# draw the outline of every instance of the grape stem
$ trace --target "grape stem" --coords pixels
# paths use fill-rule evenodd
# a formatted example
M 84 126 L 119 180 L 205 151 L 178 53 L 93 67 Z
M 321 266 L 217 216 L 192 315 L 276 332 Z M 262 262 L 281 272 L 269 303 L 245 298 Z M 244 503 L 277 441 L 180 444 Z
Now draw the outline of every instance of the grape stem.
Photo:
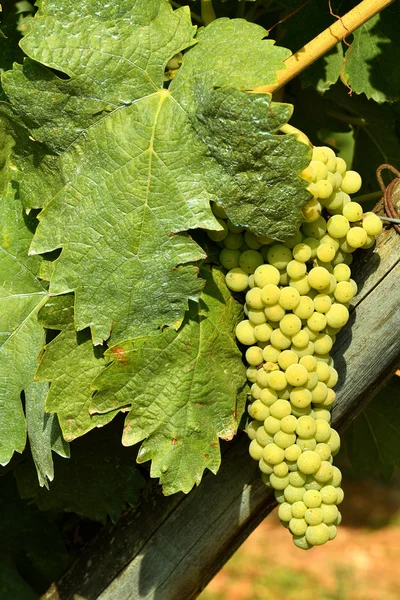
M 278 82 L 272 85 L 258 87 L 251 91 L 257 93 L 270 93 L 274 92 L 282 87 L 339 43 L 347 36 L 385 8 L 394 2 L 394 0 L 364 0 L 326 29 L 297 52 L 289 57 L 284 63 L 287 69 L 278 71 L 277 76 Z
M 400 219 L 395 218 L 391 218 L 378 215 L 381 220 L 393 223 L 400 224 Z

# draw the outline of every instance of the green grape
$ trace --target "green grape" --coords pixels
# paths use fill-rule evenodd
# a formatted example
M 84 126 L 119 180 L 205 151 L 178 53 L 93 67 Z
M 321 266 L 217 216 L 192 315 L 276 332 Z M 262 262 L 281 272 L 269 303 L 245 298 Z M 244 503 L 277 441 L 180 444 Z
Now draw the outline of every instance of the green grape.
M 293 445 L 285 449 L 285 460 L 286 460 L 290 462 L 296 462 L 302 451 L 301 450 L 296 444 Z
M 308 550 L 312 548 L 314 546 L 307 541 L 305 536 L 299 536 L 293 535 L 292 540 L 293 538 L 293 543 L 299 548 L 303 550 Z
M 280 329 L 276 329 L 272 331 L 270 341 L 273 346 L 278 349 L 283 350 L 289 348 L 291 345 L 291 338 L 283 333 Z
M 302 212 L 306 223 L 311 223 L 317 220 L 321 214 L 322 210 L 322 206 L 318 200 L 315 198 L 310 201 L 302 208 Z M 315 185 L 316 193 L 318 193 L 318 186 Z
M 269 388 L 263 388 L 260 394 L 260 398 L 259 398 L 266 406 L 270 406 L 278 399 L 278 395 L 276 391 Z
M 291 434 L 285 433 L 282 431 L 278 431 L 274 436 L 274 443 L 279 447 L 283 449 L 285 449 L 294 444 L 296 440 L 296 436 L 295 434 Z
M 311 269 L 308 275 L 308 282 L 311 287 L 317 290 L 321 290 L 329 285 L 330 280 L 329 273 L 324 267 L 317 266 Z
M 264 310 L 254 309 L 248 309 L 247 314 L 247 315 L 252 323 L 256 326 L 256 325 L 260 325 L 265 323 L 267 319 Z
M 334 402 L 336 397 L 336 393 L 332 389 L 328 388 L 327 392 L 327 396 L 325 399 L 321 404 L 322 407 L 326 408 L 330 408 Z
M 337 491 L 335 487 L 331 485 L 327 485 L 322 487 L 320 491 L 322 502 L 325 504 L 335 504 L 338 496 Z
M 340 157 L 336 157 L 336 170 L 342 175 L 346 172 L 347 168 L 347 165 L 344 159 Z
M 327 229 L 327 225 L 326 221 L 323 217 L 319 217 L 317 220 L 311 223 L 303 223 L 302 228 L 304 233 L 307 238 L 317 238 L 318 240 L 326 233 Z M 303 240 L 306 244 L 306 240 Z
M 293 344 L 292 343 L 291 349 L 296 353 L 299 358 L 299 359 L 307 355 L 313 354 L 314 350 L 314 344 L 310 341 L 307 346 L 303 348 L 298 348 Z
M 271 415 L 264 420 L 264 428 L 267 433 L 272 436 L 274 436 L 279 430 L 280 432 L 280 424 L 279 419 L 276 418 Z
M 297 465 L 300 471 L 306 474 L 313 474 L 317 472 L 321 464 L 321 460 L 319 454 L 314 451 L 307 450 L 302 452 L 297 461 Z
M 328 179 L 323 179 L 316 182 L 317 187 L 318 191 L 318 197 L 323 200 L 328 199 L 331 195 L 333 192 L 333 187 L 332 183 L 329 182 Z
M 329 281 L 329 285 L 325 288 L 320 291 L 324 294 L 329 294 L 327 295 L 333 294 L 337 284 L 335 277 L 334 278 L 333 274 L 329 274 L 330 279 Z
M 254 274 L 249 274 L 249 288 L 251 289 L 255 287 Z
M 337 506 L 330 504 L 322 504 L 321 506 L 321 510 L 323 518 L 323 522 L 327 525 L 333 525 L 336 521 L 338 517 L 338 511 L 339 513 Z
M 298 362 L 298 358 L 296 354 L 296 353 L 291 350 L 285 350 L 281 352 L 281 353 L 278 360 L 279 366 L 280 366 L 282 370 L 286 370 L 290 365 L 295 364 Z
M 290 249 L 294 248 L 297 245 L 302 242 L 302 237 L 303 237 L 300 231 L 297 231 L 296 233 L 283 243 L 283 245 Z
M 278 399 L 270 408 L 271 415 L 277 419 L 282 419 L 287 416 L 291 414 L 291 409 L 290 405 L 288 401 L 282 399 Z
M 293 314 L 286 314 L 282 319 L 279 326 L 281 331 L 284 335 L 289 337 L 298 333 L 301 329 L 302 324 L 300 318 Z M 292 340 L 288 340 L 290 341 L 289 346 L 290 346 Z
M 310 246 L 303 242 L 298 244 L 293 248 L 293 249 L 292 253 L 295 260 L 302 263 L 305 263 L 311 259 L 312 254 L 312 250 Z M 317 246 L 318 244 L 318 240 L 314 240 L 317 242 Z
M 253 274 L 259 266 L 263 265 L 263 258 L 260 253 L 252 249 L 248 249 L 250 250 L 246 250 L 240 254 L 239 263 L 240 268 L 248 274 Z
M 295 280 L 293 279 L 289 279 L 289 285 L 294 288 L 298 291 L 300 295 L 304 295 L 308 294 L 311 288 L 310 287 L 308 280 L 308 275 L 304 275 L 304 276 L 300 278 Z
M 278 514 L 280 520 L 282 521 L 289 522 L 292 518 L 292 505 L 287 502 L 283 502 L 283 503 L 279 505 Z
M 304 518 L 308 525 L 318 525 L 323 522 L 323 513 L 320 507 L 316 508 L 308 508 L 305 513 Z
M 303 518 L 307 510 L 307 508 L 304 503 L 303 501 L 297 501 L 291 505 L 291 512 L 293 517 L 299 519 Z M 292 476 L 296 476 L 296 481 L 302 479 L 301 475 L 303 475 L 300 473 L 291 473 L 289 476 L 289 480 L 290 482 Z M 295 486 L 297 487 L 301 487 L 300 484 L 299 486 Z
M 287 476 L 283 477 L 277 477 L 273 472 L 270 476 L 270 482 L 272 487 L 277 490 L 284 490 L 287 486 L 289 484 L 289 480 Z
M 346 236 L 346 240 L 349 245 L 354 248 L 360 248 L 364 246 L 367 241 L 367 234 L 364 228 L 356 226 L 350 229 Z
M 302 277 L 306 274 L 307 270 L 305 262 L 301 262 L 296 260 L 291 260 L 288 264 L 286 268 L 287 273 L 290 279 L 298 279 Z
M 328 388 L 334 388 L 338 381 L 338 373 L 335 368 L 330 367 L 330 375 L 326 383 L 326 384 Z
M 227 215 L 222 205 L 218 204 L 219 203 L 212 202 L 211 205 L 212 210 L 215 216 L 220 219 L 227 219 Z
M 261 296 L 261 292 L 260 288 L 256 287 L 255 287 L 251 289 L 246 293 L 246 303 L 249 309 L 262 310 L 264 306 Z
M 258 287 L 263 288 L 268 285 L 271 284 L 275 286 L 279 285 L 280 275 L 279 270 L 271 265 L 262 264 L 255 269 L 254 274 L 255 282 Z
M 310 355 L 307 355 L 300 358 L 299 363 L 305 367 L 309 373 L 316 370 L 317 366 L 317 361 L 314 356 Z
M 331 431 L 331 435 L 327 443 L 329 446 L 331 450 L 332 456 L 336 455 L 340 448 L 340 438 L 338 433 L 333 429 Z
M 253 421 L 249 422 L 246 428 L 246 432 L 250 440 L 256 439 L 256 435 L 258 430 L 263 424 L 262 422 L 257 421 Z
M 290 401 L 293 407 L 300 408 L 305 408 L 311 405 L 312 398 L 312 394 L 309 390 L 304 387 L 295 387 L 290 393 Z
M 263 362 L 263 357 L 262 350 L 260 347 L 256 346 L 250 346 L 246 351 L 245 357 L 247 362 L 250 366 L 257 366 Z
M 296 431 L 297 423 L 297 419 L 291 414 L 284 416 L 280 421 L 280 427 L 281 431 L 285 433 L 290 434 L 294 433 Z
M 345 282 L 349 281 L 351 277 L 351 271 L 348 265 L 344 264 L 339 264 L 334 267 L 333 275 L 338 283 Z
M 340 250 L 346 254 L 350 254 L 354 252 L 355 252 L 356 248 L 352 246 L 348 243 L 346 238 L 341 242 L 340 246 Z
M 352 285 L 353 289 L 354 295 L 356 295 L 358 291 L 358 287 L 356 283 L 353 279 L 350 279 L 349 282 Z
M 308 525 L 305 535 L 307 541 L 314 546 L 326 544 L 329 540 L 329 531 L 328 527 L 325 523 L 321 523 L 317 525 Z
M 304 386 L 307 381 L 308 377 L 308 371 L 303 365 L 299 364 L 292 364 L 286 369 L 285 374 L 286 379 L 289 384 L 293 386 L 300 387 Z
M 296 308 L 293 309 L 293 313 L 300 319 L 307 319 L 313 314 L 314 310 L 314 305 L 313 301 L 310 297 L 306 296 L 302 296 L 299 301 L 299 303 Z
M 270 416 L 270 408 L 268 407 L 263 403 L 262 403 L 260 399 L 258 399 L 253 402 L 249 408 L 249 413 L 251 413 L 251 417 L 257 420 L 262 421 L 263 421 Z
M 301 501 L 303 498 L 305 491 L 304 487 L 296 487 L 289 484 L 284 491 L 285 500 L 290 503 L 292 504 L 297 501 Z
M 267 323 L 263 323 L 254 327 L 254 334 L 258 342 L 268 342 L 270 338 L 272 331 L 273 331 L 271 326 Z
M 272 465 L 276 465 L 284 461 L 284 450 L 276 445 L 275 443 L 270 443 L 272 444 L 267 445 L 263 450 L 262 456 L 264 461 Z
M 282 244 L 273 244 L 269 249 L 267 255 L 268 262 L 272 265 L 278 269 L 286 269 L 287 265 L 292 258 L 292 254 L 289 248 L 286 247 Z
M 315 258 L 316 256 L 317 249 L 320 243 L 319 238 L 311 237 L 309 236 L 303 240 L 303 244 L 307 246 L 311 251 L 311 254 L 310 259 L 306 259 L 309 260 Z M 296 260 L 300 260 L 300 258 L 297 258 L 293 255 Z M 302 260 L 304 261 L 302 262 L 308 262 L 306 261 Z
M 326 315 L 327 324 L 332 327 L 339 328 L 343 327 L 347 322 L 349 318 L 349 311 L 343 304 L 333 303 L 332 306 Z
M 251 387 L 251 393 L 254 399 L 260 399 L 261 389 L 257 384 L 258 383 L 254 383 Z
M 257 340 L 255 336 L 255 326 L 248 320 L 243 320 L 237 325 L 236 330 L 236 336 L 240 343 L 247 345 L 251 345 L 255 344 Z
M 339 469 L 335 466 L 333 466 L 333 473 L 331 482 L 330 482 L 335 488 L 340 486 L 342 481 L 342 475 Z
M 224 243 L 225 247 L 231 250 L 236 250 L 240 249 L 243 243 L 243 236 L 241 233 L 237 233 L 229 232 L 228 230 L 228 232 L 224 239 Z
M 250 249 L 254 250 L 258 250 L 262 245 L 257 239 L 256 235 L 251 232 L 247 230 L 246 229 L 244 236 L 244 241 Z
M 312 401 L 315 404 L 319 404 L 323 402 L 326 398 L 328 393 L 328 389 L 325 383 L 320 381 L 319 381 L 316 387 L 311 391 Z
M 256 379 L 256 383 L 258 384 L 260 388 L 264 388 L 263 389 L 268 387 L 268 373 L 263 369 L 257 369 Z M 260 401 L 261 399 L 261 394 L 260 396 Z
M 262 456 L 263 452 L 263 448 L 255 439 L 250 442 L 249 449 L 249 453 L 251 457 L 255 460 L 259 461 Z
M 314 341 L 314 349 L 317 354 L 325 354 L 329 353 L 332 348 L 333 344 L 332 338 L 328 335 L 326 334 L 320 333 Z
M 321 465 L 317 472 L 314 473 L 314 477 L 317 482 L 325 484 L 325 483 L 329 482 L 332 476 L 333 472 L 333 468 L 330 462 L 326 461 L 321 461 Z
M 281 272 L 280 270 L 280 285 L 286 286 L 290 285 L 289 284 L 290 279 L 286 271 L 282 270 Z
M 326 243 L 323 243 L 318 247 L 317 252 L 317 258 L 324 263 L 328 263 L 333 260 L 334 256 L 335 256 L 336 252 L 335 248 L 331 245 Z
M 344 173 L 342 183 L 341 189 L 346 193 L 351 194 L 358 192 L 361 187 L 362 183 L 361 177 L 356 171 L 349 170 Z
M 329 446 L 325 443 L 317 443 L 317 444 L 314 450 L 318 453 L 321 459 L 321 461 L 328 461 L 331 457 L 331 452 Z M 328 424 L 326 421 L 324 422 Z M 318 430 L 317 428 L 317 432 L 318 434 Z
M 279 504 L 282 504 L 284 501 L 285 503 L 284 491 L 282 490 L 275 490 L 274 493 L 275 498 Z
M 263 475 L 271 475 L 273 472 L 273 467 L 267 463 L 265 462 L 263 458 L 261 458 L 258 464 L 261 471 Z
M 319 241 L 320 245 L 324 244 L 328 244 L 328 245 L 333 247 L 336 253 L 339 249 L 339 242 L 337 239 L 333 238 L 328 234 L 325 234 Z
M 241 254 L 239 250 L 230 250 L 227 248 L 223 248 L 220 253 L 219 258 L 220 264 L 221 262 L 222 267 L 228 270 L 239 267 L 239 258 Z
M 336 504 L 338 504 L 338 505 L 342 503 L 344 498 L 344 493 L 342 488 L 338 487 L 339 488 L 336 488 L 337 493 L 337 497 Z M 290 480 L 290 475 L 289 478 Z
M 308 377 L 307 382 L 305 386 L 308 390 L 312 391 L 317 385 L 318 383 L 318 377 L 316 372 L 308 372 Z M 302 357 L 305 358 L 307 357 Z
M 264 447 L 269 444 L 273 442 L 273 436 L 270 435 L 266 432 L 264 427 L 263 426 L 258 428 L 256 434 L 256 438 L 255 438 L 260 445 Z M 255 402 L 260 402 L 259 400 Z M 266 407 L 264 406 L 264 408 L 268 408 Z
M 234 268 L 227 272 L 225 279 L 227 287 L 235 292 L 241 292 L 247 289 L 248 285 L 248 277 L 247 273 L 240 268 Z
M 244 227 L 239 225 L 235 225 L 233 222 L 228 219 L 227 224 L 229 231 L 236 233 L 241 233 L 243 232 L 245 228 Z
M 276 305 L 280 297 L 281 290 L 279 289 L 277 285 L 273 284 L 266 284 L 261 290 L 261 297 L 264 304 L 268 306 Z
M 331 429 L 329 424 L 326 420 L 316 417 L 315 421 L 316 429 L 315 438 L 318 443 L 323 443 L 327 442 L 330 438 L 331 434 Z
M 333 215 L 329 220 L 327 224 L 327 230 L 330 236 L 334 238 L 342 238 L 347 235 L 348 230 L 349 232 L 350 226 L 348 220 L 342 215 Z
M 329 533 L 329 539 L 332 540 L 336 538 L 337 532 L 337 527 L 334 525 L 330 525 L 329 527 L 328 525 Z
M 322 500 L 322 496 L 320 492 L 316 490 L 313 490 L 309 489 L 311 490 L 306 490 L 303 497 L 303 501 L 306 507 L 306 508 L 311 509 L 317 508 L 321 506 Z
M 320 491 L 323 486 L 319 483 L 315 481 L 314 477 L 312 475 L 308 475 L 307 478 L 306 482 L 304 488 L 305 486 L 306 491 Z
M 264 309 L 264 313 L 268 320 L 275 322 L 281 321 L 282 319 L 285 315 L 285 309 L 283 309 L 278 303 L 273 305 L 268 306 Z
M 332 304 L 332 302 L 330 296 L 326 294 L 318 294 L 313 298 L 314 308 L 316 312 L 325 314 L 330 308 Z
M 330 159 L 334 153 L 329 147 L 325 146 L 317 146 L 312 148 L 312 160 L 315 161 L 319 161 L 325 164 Z
M 305 535 L 307 528 L 307 524 L 305 520 L 306 519 L 298 519 L 293 517 L 290 521 L 289 524 L 289 528 L 291 532 L 295 535 L 300 536 Z
M 377 215 L 371 212 L 367 212 L 364 216 L 362 226 L 366 232 L 370 236 L 377 236 L 381 232 L 383 227 L 382 222 Z
M 300 349 L 303 349 L 308 346 L 310 340 L 309 339 L 308 333 L 303 330 L 305 329 L 303 329 L 293 336 L 292 337 L 292 344 L 296 347 Z
M 280 350 L 276 349 L 271 345 L 267 345 L 263 350 L 263 358 L 265 362 L 278 362 L 278 361 L 280 354 Z
M 328 181 L 332 184 L 333 191 L 337 191 L 340 187 L 342 183 L 342 178 L 341 174 L 336 171 L 337 172 L 329 172 L 327 177 L 327 181 Z
M 325 382 L 329 379 L 330 375 L 330 368 L 328 364 L 324 362 L 318 360 L 317 363 L 317 367 L 316 371 L 318 376 L 319 381 L 324 382 Z
M 327 320 L 326 316 L 322 313 L 318 312 L 314 312 L 307 320 L 307 325 L 308 329 L 314 332 L 319 332 L 323 330 L 326 326 Z M 318 338 L 318 336 L 315 336 L 314 343 Z
M 356 222 L 361 220 L 363 214 L 363 210 L 362 206 L 358 203 L 353 201 L 349 203 L 343 208 L 343 216 L 351 222 Z
M 279 304 L 283 309 L 288 310 L 294 310 L 300 304 L 301 297 L 298 291 L 293 287 L 288 286 L 281 288 L 279 298 Z
M 312 417 L 308 416 L 301 416 L 297 422 L 296 434 L 301 438 L 305 439 L 309 439 L 313 438 L 316 432 L 316 426 L 315 421 Z
M 305 439 L 298 437 L 296 443 L 300 448 L 303 452 L 307 450 L 312 451 L 316 448 L 316 443 L 315 439 Z M 303 415 L 301 416 L 305 416 L 307 415 Z
M 311 161 L 309 166 L 310 166 L 314 174 L 313 180 L 318 181 L 322 179 L 325 179 L 328 173 L 328 170 L 325 164 L 326 160 L 326 159 L 322 161 L 321 159 L 314 159 L 314 155 L 312 161 Z
M 289 474 L 288 473 L 288 467 L 287 463 L 284 461 L 275 466 L 274 464 L 273 470 L 274 474 L 278 477 L 284 477 Z
M 207 231 L 207 235 L 212 241 L 219 242 L 225 239 L 227 236 L 229 232 L 227 225 L 225 221 L 220 219 L 217 219 L 217 220 L 219 224 L 222 228 L 222 230 L 216 231 Z

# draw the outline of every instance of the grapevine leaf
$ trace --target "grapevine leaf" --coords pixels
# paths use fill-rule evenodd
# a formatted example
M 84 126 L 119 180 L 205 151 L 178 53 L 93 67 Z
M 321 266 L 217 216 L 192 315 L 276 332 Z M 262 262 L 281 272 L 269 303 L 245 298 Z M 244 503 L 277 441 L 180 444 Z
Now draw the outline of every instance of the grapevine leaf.
M 231 439 L 236 432 L 239 414 L 243 409 L 243 397 L 237 398 L 245 383 L 245 371 L 234 337 L 234 331 L 242 309 L 225 286 L 223 274 L 218 270 L 209 271 L 204 269 L 202 273 L 207 283 L 199 304 L 193 302 L 180 330 L 166 329 L 161 334 L 129 340 L 111 348 L 106 355 L 114 361 L 92 384 L 99 392 L 94 396 L 92 411 L 102 412 L 130 404 L 130 411 L 126 418 L 123 439 L 123 445 L 132 445 L 144 440 L 138 455 L 138 462 L 152 460 L 151 475 L 160 478 L 165 495 L 181 491 L 188 493 L 195 484 L 199 484 L 206 467 L 216 474 L 220 463 L 220 452 L 218 438 Z
M 52 450 L 65 457 L 69 455 L 68 445 L 63 439 L 56 415 L 50 415 L 45 413 L 44 409 L 46 396 L 48 392 L 48 384 L 43 384 L 33 382 L 25 388 L 25 409 L 26 415 L 28 436 L 33 460 L 36 468 L 39 485 L 48 487 L 48 482 L 53 480 L 54 476 L 54 468 L 52 456 Z
M 400 9 L 398 5 L 394 4 L 387 7 L 380 13 L 370 19 L 355 31 L 351 49 L 346 52 L 345 75 L 354 92 L 358 94 L 365 93 L 367 97 L 381 103 L 387 101 L 395 101 L 400 100 L 400 69 L 398 57 L 400 52 L 399 28 L 400 14 Z
M 36 276 L 40 261 L 37 257 L 27 257 L 27 251 L 34 227 L 33 217 L 26 217 L 18 197 L 10 185 L 6 195 L 0 199 L 0 271 L 2 275 L 0 286 L 0 376 L 2 383 L 0 391 L 0 464 L 7 464 L 15 451 L 22 452 L 26 442 L 26 423 L 20 396 L 21 392 L 32 383 L 37 364 L 37 359 L 44 342 L 44 330 L 37 320 L 37 313 L 47 298 L 46 290 Z
M 211 91 L 218 86 L 234 85 L 243 90 L 276 80 L 276 71 L 289 53 L 265 40 L 266 30 L 242 20 L 222 19 L 199 32 L 197 45 L 186 53 L 183 65 L 170 90 L 163 89 L 163 66 L 174 51 L 193 45 L 193 29 L 187 9 L 173 12 L 165 1 L 129 0 L 111 11 L 93 0 L 85 0 L 74 12 L 59 3 L 44 2 L 22 45 L 33 59 L 68 73 L 70 86 L 89 82 L 101 98 L 119 107 L 87 130 L 63 156 L 63 172 L 67 184 L 43 210 L 31 251 L 37 254 L 63 248 L 50 282 L 50 293 L 76 292 L 76 325 L 79 330 L 90 327 L 95 345 L 112 335 L 112 344 L 135 335 L 146 335 L 165 325 L 179 327 L 190 298 L 196 300 L 203 286 L 194 267 L 186 264 L 205 257 L 199 247 L 183 232 L 193 228 L 219 229 L 210 209 L 209 200 L 219 200 L 235 221 L 252 222 L 256 231 L 282 238 L 292 235 L 301 220 L 300 208 L 309 198 L 305 183 L 297 175 L 308 162 L 310 151 L 292 136 L 276 136 L 276 129 L 290 118 L 292 109 L 287 105 L 271 105 L 269 95 L 256 95 L 226 87 Z M 137 41 L 132 35 L 131 28 L 140 27 L 147 31 Z M 34 123 L 36 132 L 43 121 L 44 109 Z M 99 48 L 93 32 L 103 40 Z M 21 77 L 24 70 L 15 71 L 15 77 Z M 43 136 L 50 135 L 45 125 Z M 50 103 L 43 97 L 43 107 Z
M 31 503 L 23 500 L 19 497 L 13 475 L 9 475 L 0 478 L 0 510 L 2 517 L 0 524 L 0 600 L 38 600 L 40 594 L 32 588 L 31 584 L 44 590 L 62 574 L 63 570 L 67 567 L 69 558 L 58 527 L 52 520 L 50 516 L 42 513 Z M 34 470 L 32 475 L 36 478 Z
M 145 486 L 145 481 L 135 465 L 136 450 L 132 448 L 125 448 L 121 445 L 119 435 L 115 428 L 107 427 L 87 435 L 71 443 L 71 457 L 67 460 L 55 456 L 55 480 L 49 484 L 49 490 L 39 487 L 32 464 L 27 462 L 17 467 L 15 471 L 19 491 L 22 498 L 33 498 L 37 506 L 42 510 L 60 510 L 76 513 L 83 517 L 105 522 L 108 514 L 115 523 L 127 505 L 133 506 L 137 503 L 140 491 Z
M 390 479 L 395 467 L 400 468 L 400 448 L 399 444 L 400 430 L 400 377 L 393 377 L 375 397 L 345 432 L 345 437 L 349 458 L 354 470 L 358 473 L 380 476 Z
M 89 330 L 76 333 L 73 320 L 74 312 L 74 300 L 73 295 L 65 295 L 50 299 L 39 313 L 39 321 L 41 325 L 49 329 L 62 330 L 58 336 L 45 346 L 45 351 L 35 375 L 36 381 L 45 382 L 52 382 L 45 403 L 46 411 L 57 414 L 63 434 L 64 440 L 70 441 L 86 433 L 95 427 L 103 426 L 111 420 L 114 415 L 89 415 L 89 409 L 92 393 L 90 385 L 93 380 L 105 366 L 102 347 L 93 347 Z

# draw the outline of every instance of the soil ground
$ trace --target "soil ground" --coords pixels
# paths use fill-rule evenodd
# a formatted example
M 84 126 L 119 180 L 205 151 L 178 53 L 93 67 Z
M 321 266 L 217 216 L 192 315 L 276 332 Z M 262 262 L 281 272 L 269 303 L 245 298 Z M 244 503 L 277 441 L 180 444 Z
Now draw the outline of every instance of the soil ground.
M 343 521 L 338 530 L 337 538 L 324 546 L 305 552 L 295 547 L 287 530 L 282 527 L 275 511 L 265 519 L 212 581 L 199 597 L 199 600 L 400 600 L 400 481 L 389 484 L 363 480 L 358 482 L 348 481 L 344 483 L 345 500 L 341 507 Z

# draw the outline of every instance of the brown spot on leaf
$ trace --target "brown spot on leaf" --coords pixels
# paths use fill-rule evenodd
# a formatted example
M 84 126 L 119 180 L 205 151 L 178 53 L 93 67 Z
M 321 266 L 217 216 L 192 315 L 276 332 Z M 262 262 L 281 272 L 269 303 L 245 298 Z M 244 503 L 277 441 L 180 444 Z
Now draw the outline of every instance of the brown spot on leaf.
M 204 456 L 207 460 L 209 458 L 209 454 L 205 454 Z
M 129 362 L 126 357 L 127 357 L 127 352 L 124 348 L 117 346 L 111 348 L 111 351 L 113 355 L 118 362 L 124 366 L 129 364 Z
M 171 442 L 172 445 L 176 445 L 177 443 L 177 439 L 175 438 L 173 438 Z

